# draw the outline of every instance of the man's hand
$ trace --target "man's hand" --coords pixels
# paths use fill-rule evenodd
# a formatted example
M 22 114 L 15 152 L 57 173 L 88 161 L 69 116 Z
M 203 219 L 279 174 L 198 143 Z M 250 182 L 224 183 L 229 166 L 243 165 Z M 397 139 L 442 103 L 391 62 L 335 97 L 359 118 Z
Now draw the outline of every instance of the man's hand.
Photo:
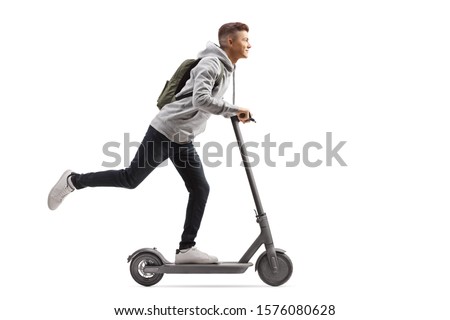
M 239 120 L 240 121 L 244 123 L 250 122 L 251 121 L 251 117 L 250 112 L 248 109 L 243 108 L 239 108 L 239 111 L 237 112 L 237 116 Z

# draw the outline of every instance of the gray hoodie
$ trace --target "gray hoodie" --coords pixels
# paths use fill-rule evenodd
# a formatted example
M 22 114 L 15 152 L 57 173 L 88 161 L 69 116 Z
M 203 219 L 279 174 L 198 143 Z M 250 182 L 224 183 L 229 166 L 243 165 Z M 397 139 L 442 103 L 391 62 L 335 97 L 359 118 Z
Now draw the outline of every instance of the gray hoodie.
M 234 66 L 224 51 L 212 42 L 208 42 L 206 49 L 202 51 L 198 54 L 198 58 L 202 58 L 196 67 L 191 71 L 190 78 L 184 87 L 178 95 L 182 95 L 189 92 L 193 92 L 192 96 L 165 105 L 152 121 L 151 124 L 155 129 L 172 141 L 178 143 L 187 143 L 192 141 L 194 137 L 201 133 L 205 130 L 207 121 L 212 114 L 230 117 L 237 113 L 239 108 L 221 99 L 228 87 L 232 74 L 234 70 Z M 221 62 L 223 65 L 223 78 L 219 82 L 218 86 L 214 87 L 215 83 L 221 73 Z

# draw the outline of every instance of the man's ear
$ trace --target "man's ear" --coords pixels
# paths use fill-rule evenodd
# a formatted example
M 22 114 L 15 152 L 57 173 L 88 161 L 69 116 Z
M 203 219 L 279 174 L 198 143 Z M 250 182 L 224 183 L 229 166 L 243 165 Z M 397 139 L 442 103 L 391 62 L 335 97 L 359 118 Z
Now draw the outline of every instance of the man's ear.
M 233 42 L 233 40 L 231 36 L 228 36 L 227 39 L 227 44 L 230 46 L 232 46 Z

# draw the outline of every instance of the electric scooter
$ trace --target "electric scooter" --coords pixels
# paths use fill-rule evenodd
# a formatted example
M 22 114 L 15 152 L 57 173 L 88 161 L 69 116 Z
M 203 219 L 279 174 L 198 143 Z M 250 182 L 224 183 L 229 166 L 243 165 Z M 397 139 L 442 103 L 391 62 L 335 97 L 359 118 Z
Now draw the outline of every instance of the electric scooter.
M 290 259 L 282 249 L 275 248 L 273 242 L 267 216 L 263 209 L 251 167 L 246 148 L 244 144 L 237 116 L 233 116 L 231 120 L 246 172 L 256 207 L 256 221 L 259 225 L 261 231 L 259 235 L 238 262 L 221 262 L 213 264 L 175 264 L 169 261 L 155 248 L 147 248 L 139 249 L 128 257 L 131 275 L 136 282 L 144 286 L 151 286 L 157 284 L 162 278 L 164 274 L 237 274 L 244 273 L 247 269 L 253 265 L 250 260 L 263 244 L 266 250 L 258 258 L 255 265 L 255 269 L 263 282 L 272 286 L 278 286 L 287 282 L 291 277 L 293 270 L 293 265 Z

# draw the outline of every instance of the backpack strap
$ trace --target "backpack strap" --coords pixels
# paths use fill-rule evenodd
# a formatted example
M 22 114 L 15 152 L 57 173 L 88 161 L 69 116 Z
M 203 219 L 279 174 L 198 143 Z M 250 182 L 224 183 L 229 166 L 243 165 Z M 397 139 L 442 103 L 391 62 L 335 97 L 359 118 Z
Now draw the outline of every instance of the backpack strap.
M 223 63 L 219 61 L 221 70 L 219 77 L 216 81 L 215 86 L 216 88 L 219 85 L 221 80 L 222 80 L 224 72 L 224 68 Z
M 224 68 L 223 64 L 219 59 L 219 63 L 220 65 L 221 71 L 218 78 L 215 83 L 213 89 L 219 85 L 223 76 L 224 72 Z M 189 92 L 182 95 L 178 96 L 175 97 L 175 100 L 178 101 L 184 99 L 188 97 L 192 97 L 193 96 L 193 92 Z M 198 61 L 196 64 L 197 65 Z

